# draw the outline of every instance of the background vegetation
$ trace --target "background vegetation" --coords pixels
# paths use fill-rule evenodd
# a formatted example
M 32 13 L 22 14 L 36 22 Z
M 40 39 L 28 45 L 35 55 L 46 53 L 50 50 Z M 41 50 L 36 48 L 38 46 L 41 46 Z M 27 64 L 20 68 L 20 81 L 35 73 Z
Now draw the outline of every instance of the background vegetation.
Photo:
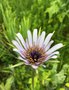
M 32 32 L 34 28 L 40 29 L 41 31 L 45 30 L 47 34 L 51 32 L 55 31 L 53 38 L 55 41 L 55 43 L 59 43 L 60 42 L 64 44 L 65 46 L 60 50 L 60 54 L 56 60 L 50 60 L 44 63 L 46 67 L 40 66 L 34 75 L 35 76 L 34 83 L 35 90 L 69 90 L 69 29 L 69 0 L 0 0 L 0 90 L 32 90 L 32 71 L 30 66 L 20 65 L 21 61 L 17 59 L 17 55 L 18 56 L 12 49 L 12 44 L 11 42 L 13 38 L 14 40 L 15 34 L 15 33 L 20 32 L 21 32 L 24 38 L 26 38 L 26 33 L 29 28 Z

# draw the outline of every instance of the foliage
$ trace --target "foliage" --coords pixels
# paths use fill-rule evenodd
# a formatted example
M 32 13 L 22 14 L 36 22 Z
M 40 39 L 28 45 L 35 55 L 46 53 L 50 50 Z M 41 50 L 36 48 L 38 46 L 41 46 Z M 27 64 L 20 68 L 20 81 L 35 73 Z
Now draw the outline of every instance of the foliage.
M 40 31 L 44 30 L 47 33 L 55 31 L 53 38 L 55 41 L 55 43 L 62 42 L 65 46 L 60 50 L 60 54 L 56 60 L 50 60 L 44 63 L 44 66 L 41 66 L 37 69 L 39 70 L 34 71 L 34 84 L 35 90 L 68 90 L 69 88 L 69 29 L 69 0 L 0 0 L 0 86 L 1 90 L 22 90 L 32 90 L 32 70 L 30 66 L 26 66 L 21 63 L 22 62 L 17 59 L 17 54 L 13 52 L 12 47 L 13 47 L 11 42 L 14 38 L 16 33 L 19 32 L 22 34 L 25 39 L 26 39 L 27 35 L 27 30 L 30 29 L 31 29 L 31 31 L 35 28 L 42 30 Z M 8 78 L 9 76 L 10 78 Z M 11 77 L 10 76 L 11 74 Z
M 10 90 L 11 88 L 11 86 L 13 82 L 13 76 L 11 76 L 11 77 L 7 79 L 5 86 L 4 83 L 1 83 L 0 86 L 0 90 Z

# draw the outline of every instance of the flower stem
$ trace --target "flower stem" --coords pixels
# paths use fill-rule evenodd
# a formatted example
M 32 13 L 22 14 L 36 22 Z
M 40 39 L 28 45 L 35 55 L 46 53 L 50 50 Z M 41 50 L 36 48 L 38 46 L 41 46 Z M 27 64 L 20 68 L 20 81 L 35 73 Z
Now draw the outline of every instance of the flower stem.
M 36 90 L 34 88 L 34 77 L 35 71 L 36 70 L 32 69 L 32 90 Z

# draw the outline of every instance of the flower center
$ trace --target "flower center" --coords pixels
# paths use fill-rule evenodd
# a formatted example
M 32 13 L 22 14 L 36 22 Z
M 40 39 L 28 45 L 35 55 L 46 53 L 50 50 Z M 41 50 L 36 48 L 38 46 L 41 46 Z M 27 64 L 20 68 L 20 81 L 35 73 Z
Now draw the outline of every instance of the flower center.
M 37 50 L 36 52 L 35 50 L 31 52 L 30 54 L 31 58 L 35 61 L 33 62 L 37 62 L 40 57 L 41 59 L 41 55 Z
M 31 47 L 26 50 L 25 54 L 26 60 L 27 58 L 29 62 L 33 64 L 38 63 L 42 63 L 43 61 L 44 59 L 45 61 L 46 55 L 45 50 L 42 48 L 41 48 L 34 46 L 35 47 Z

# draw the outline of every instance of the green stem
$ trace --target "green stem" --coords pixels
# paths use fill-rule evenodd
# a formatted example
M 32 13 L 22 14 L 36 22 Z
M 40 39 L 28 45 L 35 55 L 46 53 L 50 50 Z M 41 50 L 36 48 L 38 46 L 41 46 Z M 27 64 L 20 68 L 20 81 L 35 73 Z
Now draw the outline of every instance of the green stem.
M 34 88 L 34 77 L 35 71 L 36 70 L 32 69 L 32 90 L 36 90 Z
M 24 64 L 24 62 L 20 62 L 20 63 L 13 65 L 11 65 L 5 69 L 12 69 L 16 67 L 20 66 Z

